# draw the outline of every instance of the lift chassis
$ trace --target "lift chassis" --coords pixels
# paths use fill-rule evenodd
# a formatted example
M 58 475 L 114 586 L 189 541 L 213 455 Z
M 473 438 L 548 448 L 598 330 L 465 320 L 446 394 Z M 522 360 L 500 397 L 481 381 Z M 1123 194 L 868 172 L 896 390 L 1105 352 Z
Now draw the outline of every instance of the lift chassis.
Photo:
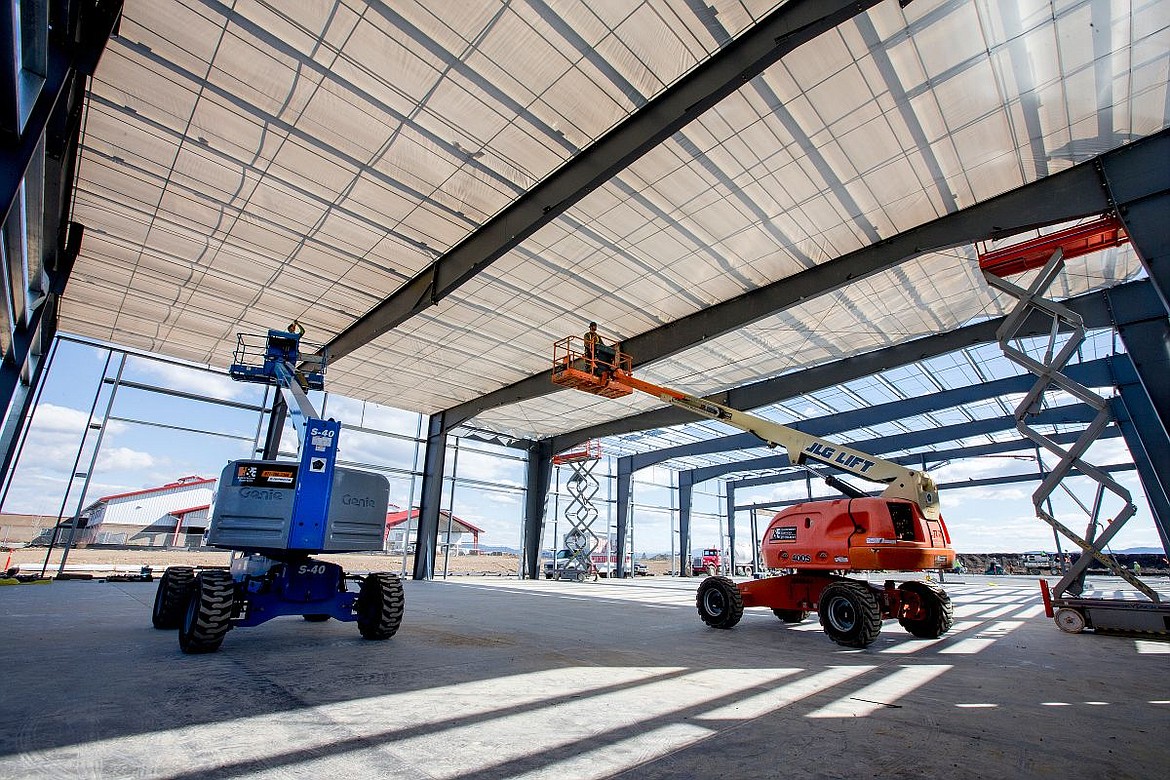
M 299 461 L 247 459 L 229 462 L 220 475 L 208 533 L 208 544 L 234 551 L 229 568 L 168 567 L 160 579 L 152 613 L 152 623 L 158 629 L 178 629 L 179 647 L 188 654 L 215 652 L 231 628 L 256 626 L 280 616 L 299 615 L 311 622 L 334 620 L 357 623 L 360 634 L 367 639 L 388 639 L 397 631 L 405 608 L 401 582 L 393 573 L 377 572 L 361 577 L 347 574 L 340 565 L 313 557 L 316 553 L 382 550 L 389 490 L 386 477 L 336 465 L 340 422 L 320 418 L 304 391 L 323 388 L 324 359 L 301 355 L 300 333 L 291 327 L 289 331 L 270 330 L 262 346 L 252 345 L 241 335 L 231 372 L 234 379 L 277 385 L 283 402 L 275 405 L 291 414 L 300 441 Z M 278 433 L 284 422 L 284 414 L 274 414 L 273 427 Z
M 842 646 L 862 648 L 876 640 L 884 619 L 895 619 L 914 636 L 933 639 L 944 635 L 953 625 L 953 607 L 945 591 L 922 580 L 887 581 L 881 586 L 843 575 L 863 571 L 919 571 L 951 568 L 955 555 L 941 515 L 936 485 L 927 474 L 711 401 L 647 382 L 632 375 L 630 356 L 617 350 L 590 350 L 582 341 L 570 336 L 554 345 L 552 382 L 608 398 L 618 398 L 637 390 L 694 413 L 753 433 L 769 447 L 784 446 L 793 465 L 816 463 L 886 486 L 880 496 L 872 497 L 836 476 L 825 479 L 847 498 L 807 502 L 787 508 L 772 519 L 760 545 L 765 568 L 789 573 L 738 583 L 724 576 L 709 576 L 700 584 L 695 601 L 700 618 L 709 626 L 726 630 L 738 624 L 745 607 L 768 607 L 784 622 L 799 623 L 815 610 L 828 637 Z

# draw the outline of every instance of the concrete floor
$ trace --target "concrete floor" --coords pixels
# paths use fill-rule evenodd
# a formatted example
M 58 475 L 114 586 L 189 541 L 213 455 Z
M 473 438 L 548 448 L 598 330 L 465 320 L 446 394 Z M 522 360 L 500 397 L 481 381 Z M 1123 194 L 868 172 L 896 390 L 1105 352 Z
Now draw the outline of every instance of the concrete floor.
M 765 610 L 749 610 L 734 631 L 709 630 L 694 613 L 695 580 L 657 578 L 579 584 L 488 578 L 406 583 L 407 615 L 399 635 L 386 642 L 362 641 L 355 625 L 280 619 L 256 628 L 232 630 L 216 655 L 183 656 L 172 632 L 154 631 L 149 622 L 155 585 L 66 582 L 0 588 L 0 696 L 6 716 L 0 728 L 0 778 L 464 778 L 749 778 L 804 777 L 1163 778 L 1170 756 L 1170 643 L 1117 636 L 1062 633 L 1042 614 L 1034 579 L 965 577 L 946 585 L 956 604 L 956 627 L 940 641 L 914 640 L 892 621 L 872 647 L 848 652 L 827 641 L 814 621 L 788 627 Z M 1109 592 L 1115 586 L 1102 578 L 1093 584 Z

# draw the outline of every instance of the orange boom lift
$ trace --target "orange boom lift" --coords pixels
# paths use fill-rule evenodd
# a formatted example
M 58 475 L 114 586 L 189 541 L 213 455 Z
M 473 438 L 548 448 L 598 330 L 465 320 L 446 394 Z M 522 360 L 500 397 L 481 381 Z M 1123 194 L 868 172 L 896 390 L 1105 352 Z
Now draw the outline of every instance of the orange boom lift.
M 761 543 L 762 558 L 768 570 L 785 570 L 782 575 L 738 583 L 724 576 L 709 576 L 699 585 L 696 604 L 701 619 L 711 627 L 727 629 L 739 623 L 744 607 L 768 607 L 784 622 L 801 622 L 816 610 L 825 633 L 840 646 L 866 647 L 878 637 L 883 619 L 895 619 L 914 636 L 934 639 L 946 633 L 954 621 L 950 599 L 938 586 L 917 580 L 886 581 L 881 586 L 845 575 L 854 571 L 916 571 L 951 568 L 955 555 L 940 512 L 936 484 L 927 474 L 729 407 L 633 377 L 630 356 L 615 349 L 588 349 L 581 338 L 570 336 L 554 344 L 552 383 L 609 398 L 618 398 L 639 390 L 670 404 L 755 434 L 769 447 L 784 446 L 793 465 L 820 463 L 887 487 L 875 498 L 838 478 L 829 476 L 825 481 L 845 494 L 845 498 L 804 502 L 780 511 L 768 526 Z

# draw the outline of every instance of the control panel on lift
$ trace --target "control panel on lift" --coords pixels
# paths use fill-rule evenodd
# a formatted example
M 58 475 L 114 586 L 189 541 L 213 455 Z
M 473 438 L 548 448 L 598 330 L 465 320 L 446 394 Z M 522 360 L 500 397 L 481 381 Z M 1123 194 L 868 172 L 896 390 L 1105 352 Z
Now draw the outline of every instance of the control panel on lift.
M 214 546 L 240 550 L 302 550 L 308 552 L 377 550 L 382 548 L 389 497 L 389 486 L 385 476 L 335 465 L 326 491 L 318 484 L 301 479 L 301 464 L 286 461 L 241 460 L 231 462 L 223 469 L 216 494 L 214 516 L 207 542 Z

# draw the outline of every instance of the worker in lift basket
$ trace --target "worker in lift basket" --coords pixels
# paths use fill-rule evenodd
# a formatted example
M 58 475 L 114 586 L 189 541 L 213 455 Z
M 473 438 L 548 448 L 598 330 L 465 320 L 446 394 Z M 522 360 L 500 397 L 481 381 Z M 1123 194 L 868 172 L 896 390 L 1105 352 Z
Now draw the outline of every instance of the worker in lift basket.
M 585 355 L 593 368 L 593 373 L 599 374 L 603 371 L 614 367 L 616 356 L 615 348 L 606 345 L 597 331 L 597 322 L 589 322 L 589 330 L 584 334 Z

